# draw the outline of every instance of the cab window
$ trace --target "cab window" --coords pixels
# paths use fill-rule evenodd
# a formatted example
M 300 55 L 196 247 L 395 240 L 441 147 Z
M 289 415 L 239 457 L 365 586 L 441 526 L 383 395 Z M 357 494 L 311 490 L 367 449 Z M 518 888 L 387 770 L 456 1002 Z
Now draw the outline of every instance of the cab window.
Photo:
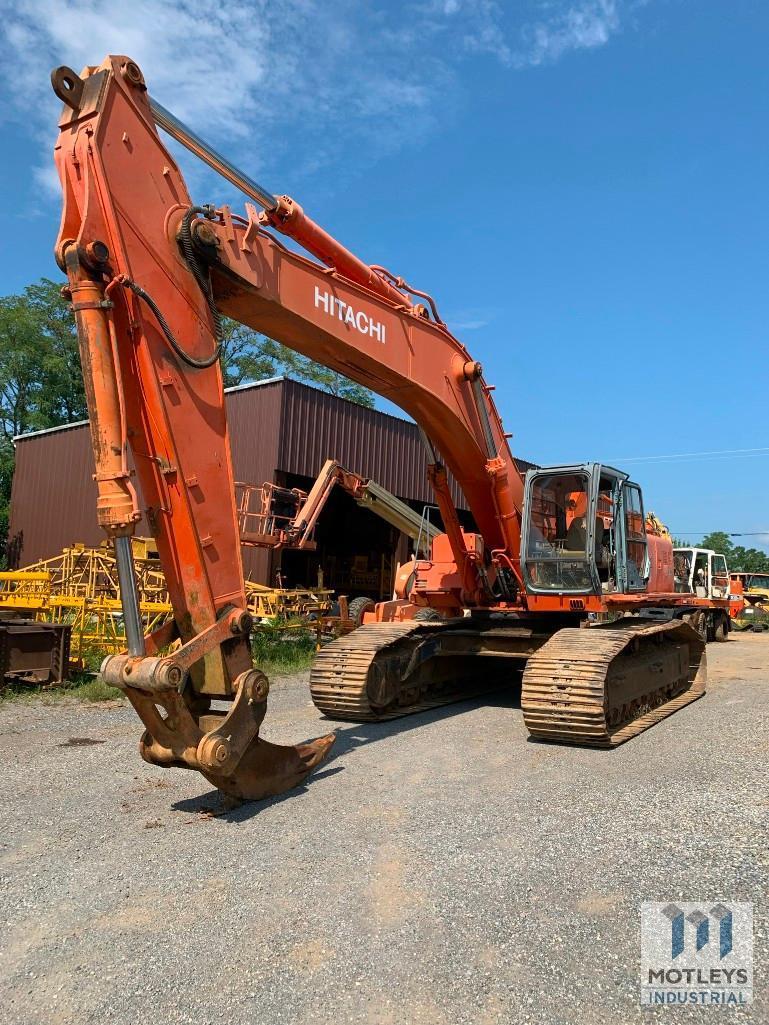
M 532 484 L 529 511 L 530 519 L 525 568 L 534 587 L 558 591 L 592 591 L 593 583 L 588 560 L 589 481 L 586 473 L 544 474 L 536 478 Z

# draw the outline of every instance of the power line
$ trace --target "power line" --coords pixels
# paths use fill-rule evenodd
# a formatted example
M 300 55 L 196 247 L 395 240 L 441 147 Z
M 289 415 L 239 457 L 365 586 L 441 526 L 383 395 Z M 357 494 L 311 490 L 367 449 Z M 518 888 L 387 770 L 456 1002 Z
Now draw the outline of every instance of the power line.
M 736 532 L 714 531 L 684 531 L 678 530 L 674 531 L 675 534 L 689 536 L 697 536 L 704 537 L 711 533 L 723 533 L 730 537 L 741 537 L 764 536 L 769 536 L 769 528 L 768 530 L 753 532 Z
M 630 457 L 607 460 L 611 465 L 615 463 L 621 465 L 631 463 L 697 460 L 695 459 L 741 456 L 739 457 L 762 455 L 769 454 L 769 446 L 761 447 L 738 449 L 666 454 L 660 454 Z

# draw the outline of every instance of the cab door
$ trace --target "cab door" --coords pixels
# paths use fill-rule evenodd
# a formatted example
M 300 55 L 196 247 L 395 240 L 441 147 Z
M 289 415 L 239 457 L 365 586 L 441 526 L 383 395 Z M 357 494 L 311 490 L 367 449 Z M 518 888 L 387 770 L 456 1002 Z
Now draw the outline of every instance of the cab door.
M 711 557 L 710 590 L 710 597 L 718 599 L 723 599 L 728 597 L 729 593 L 729 575 L 724 554 L 713 553 Z
M 642 494 L 640 486 L 630 480 L 622 483 L 620 498 L 620 506 L 617 526 L 618 544 L 617 573 L 620 593 L 631 593 L 645 590 L 648 574 L 648 550 Z

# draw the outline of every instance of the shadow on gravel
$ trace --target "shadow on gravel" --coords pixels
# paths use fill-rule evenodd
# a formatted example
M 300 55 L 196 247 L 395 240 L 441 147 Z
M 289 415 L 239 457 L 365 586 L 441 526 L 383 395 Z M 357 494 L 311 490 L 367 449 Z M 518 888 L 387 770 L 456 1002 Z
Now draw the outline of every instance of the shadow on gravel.
M 520 709 L 520 685 L 511 690 L 506 688 L 486 695 L 380 723 L 345 723 L 335 730 L 336 741 L 321 769 L 311 774 L 307 781 L 285 793 L 263 801 L 240 803 L 216 790 L 212 790 L 197 797 L 176 801 L 171 806 L 173 810 L 197 816 L 202 820 L 215 818 L 234 823 L 245 821 L 286 800 L 297 800 L 312 786 L 317 785 L 325 779 L 343 771 L 343 766 L 332 764 L 340 757 L 362 746 L 379 741 L 457 716 L 482 707 Z M 331 723 L 339 720 L 324 720 Z
M 337 758 L 361 746 L 372 743 L 460 715 L 482 707 L 493 707 L 515 709 L 520 709 L 520 687 L 513 691 L 501 690 L 475 698 L 450 704 L 380 723 L 344 724 L 335 731 L 337 738 L 326 764 L 330 764 Z M 328 720 L 333 723 L 339 720 Z
M 241 802 L 214 789 L 197 797 L 175 801 L 171 806 L 172 810 L 196 816 L 198 820 L 221 819 L 227 822 L 237 823 L 251 819 L 260 813 L 287 800 L 300 798 L 312 786 L 326 778 L 343 771 L 343 766 L 331 768 L 324 762 L 324 768 L 310 775 L 307 780 L 300 785 L 280 795 L 260 801 Z

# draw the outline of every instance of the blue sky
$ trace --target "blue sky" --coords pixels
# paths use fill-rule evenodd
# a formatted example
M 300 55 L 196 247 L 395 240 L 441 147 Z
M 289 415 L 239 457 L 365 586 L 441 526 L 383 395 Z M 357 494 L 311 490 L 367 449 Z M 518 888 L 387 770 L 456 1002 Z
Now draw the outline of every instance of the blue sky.
M 769 449 L 769 374 L 767 370 L 769 182 L 769 5 L 763 0 L 530 0 L 510 3 L 427 0 L 411 4 L 290 0 L 265 3 L 141 0 L 119 6 L 64 0 L 0 1 L 5 71 L 2 83 L 3 193 L 7 197 L 5 243 L 0 251 L 0 293 L 14 292 L 42 275 L 58 277 L 51 255 L 60 206 L 50 153 L 59 109 L 47 80 L 53 65 L 99 63 L 107 52 L 126 52 L 141 64 L 153 95 L 274 192 L 289 192 L 322 224 L 368 262 L 380 263 L 434 295 L 445 318 L 485 368 L 517 454 L 541 463 L 601 460 L 626 468 L 643 486 L 647 504 L 676 531 L 769 531 L 769 450 L 693 457 L 685 454 Z M 198 201 L 233 200 L 228 188 L 185 157 L 181 161 Z

